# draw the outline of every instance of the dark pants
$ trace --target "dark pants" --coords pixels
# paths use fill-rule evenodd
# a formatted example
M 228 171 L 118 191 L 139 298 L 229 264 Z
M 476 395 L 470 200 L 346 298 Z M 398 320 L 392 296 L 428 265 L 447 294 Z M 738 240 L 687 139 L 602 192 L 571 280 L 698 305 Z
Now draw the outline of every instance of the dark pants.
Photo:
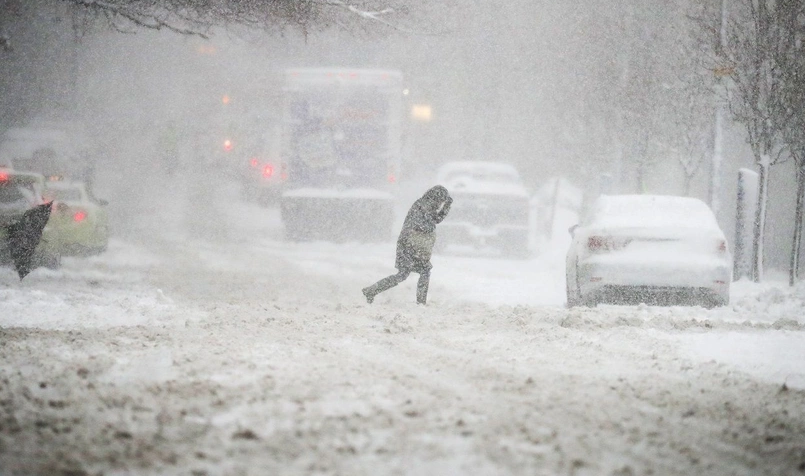
M 417 284 L 417 304 L 426 304 L 429 284 L 430 268 L 415 269 L 417 270 L 405 269 L 400 269 L 397 274 L 391 275 L 364 289 L 365 294 L 372 297 L 397 285 L 404 281 L 413 270 L 419 273 L 419 278 Z

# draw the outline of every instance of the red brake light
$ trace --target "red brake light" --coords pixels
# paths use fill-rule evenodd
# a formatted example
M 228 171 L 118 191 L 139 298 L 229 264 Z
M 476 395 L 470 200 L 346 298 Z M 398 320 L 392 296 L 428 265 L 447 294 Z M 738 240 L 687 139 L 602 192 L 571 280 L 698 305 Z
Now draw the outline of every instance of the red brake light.
M 600 236 L 592 236 L 588 238 L 588 246 L 587 246 L 590 251 L 596 251 L 600 250 L 605 247 L 605 238 Z
M 0 172 L 0 182 L 5 182 L 9 180 L 9 176 L 8 173 L 4 172 Z
M 226 139 L 223 144 L 224 150 L 227 151 L 231 151 L 233 147 L 232 141 L 230 139 Z
M 612 251 L 621 249 L 627 246 L 632 240 L 628 238 L 622 238 L 618 239 L 608 236 L 590 236 L 588 239 L 587 247 L 592 252 Z
M 391 183 L 395 183 L 396 181 L 396 177 L 393 173 L 388 175 L 388 182 Z
M 249 162 L 249 163 L 252 168 L 256 168 L 259 166 L 259 162 L 257 158 L 251 158 Z
M 266 165 L 265 165 L 263 169 L 262 174 L 264 178 L 269 178 L 273 175 L 274 171 L 274 169 L 272 165 L 268 164 Z
M 79 222 L 83 221 L 87 217 L 86 212 L 82 211 L 84 210 L 78 210 L 73 216 L 74 221 Z

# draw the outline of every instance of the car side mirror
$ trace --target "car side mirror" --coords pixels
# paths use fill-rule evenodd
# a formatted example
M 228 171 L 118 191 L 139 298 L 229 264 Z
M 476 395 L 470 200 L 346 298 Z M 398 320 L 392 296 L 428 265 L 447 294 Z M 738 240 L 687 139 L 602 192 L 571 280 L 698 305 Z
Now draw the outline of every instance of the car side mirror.
M 577 224 L 575 224 L 570 227 L 569 227 L 568 231 L 571 236 L 574 236 L 576 229 L 580 226 Z
M 103 199 L 98 199 L 97 202 L 102 206 L 106 206 L 110 203 L 107 200 Z

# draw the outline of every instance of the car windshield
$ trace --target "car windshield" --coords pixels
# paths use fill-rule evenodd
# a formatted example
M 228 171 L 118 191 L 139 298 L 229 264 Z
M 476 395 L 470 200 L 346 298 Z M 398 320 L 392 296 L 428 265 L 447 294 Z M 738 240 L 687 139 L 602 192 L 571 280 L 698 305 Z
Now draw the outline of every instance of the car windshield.
M 64 189 L 47 189 L 45 193 L 45 197 L 50 200 L 65 201 L 78 201 L 82 200 L 82 195 L 80 190 L 76 188 L 66 188 Z

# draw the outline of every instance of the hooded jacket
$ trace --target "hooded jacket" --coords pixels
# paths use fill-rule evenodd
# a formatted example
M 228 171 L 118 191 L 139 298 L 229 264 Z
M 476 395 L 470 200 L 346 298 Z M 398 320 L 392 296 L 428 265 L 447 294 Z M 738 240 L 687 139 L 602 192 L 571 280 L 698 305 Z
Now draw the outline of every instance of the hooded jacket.
M 435 232 L 436 224 L 442 222 L 449 212 L 452 201 L 445 186 L 437 185 L 428 190 L 421 198 L 414 202 L 407 215 L 397 242 L 396 262 L 395 267 L 400 270 L 425 271 L 431 268 L 430 260 L 436 237 Z

